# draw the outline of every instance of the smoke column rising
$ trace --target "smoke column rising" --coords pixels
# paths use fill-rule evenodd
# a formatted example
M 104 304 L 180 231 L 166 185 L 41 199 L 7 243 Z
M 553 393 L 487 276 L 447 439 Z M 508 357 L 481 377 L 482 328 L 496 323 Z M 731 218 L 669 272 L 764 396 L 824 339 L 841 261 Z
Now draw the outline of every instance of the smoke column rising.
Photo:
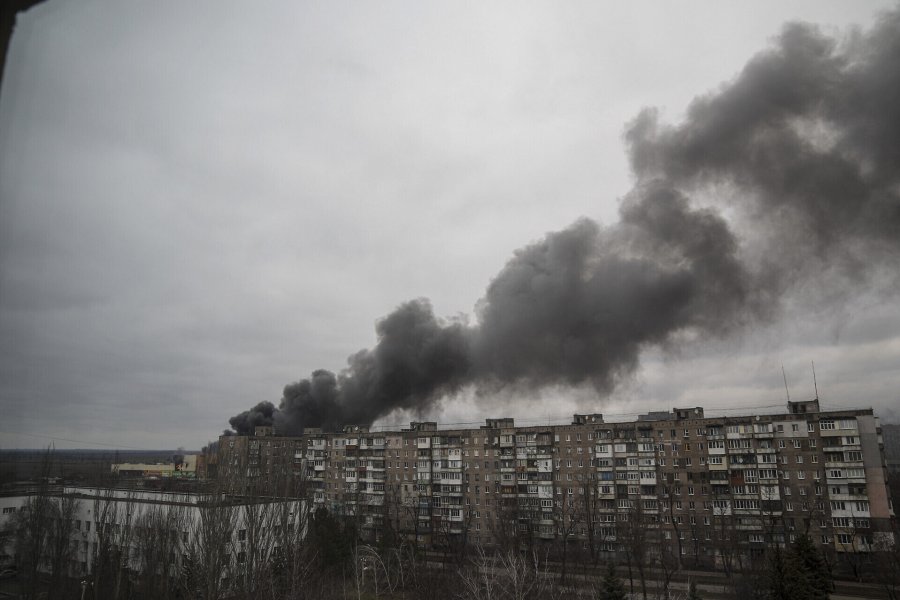
M 318 369 L 311 377 L 286 386 L 279 408 L 264 402 L 230 420 L 240 434 L 259 424 L 276 424 L 283 434 L 299 433 L 308 425 L 334 429 L 345 423 L 368 424 L 398 408 L 427 412 L 441 397 L 467 386 L 489 389 L 520 383 L 534 386 L 591 384 L 600 392 L 610 392 L 621 379 L 635 372 L 644 348 L 677 343 L 678 336 L 722 337 L 760 320 L 777 317 L 780 303 L 815 267 L 824 286 L 837 287 L 851 279 L 859 283 L 900 256 L 900 34 L 900 12 L 887 13 L 873 29 L 838 41 L 805 24 L 788 24 L 772 46 L 752 59 L 734 80 L 716 92 L 694 99 L 682 124 L 665 126 L 653 109 L 644 109 L 626 129 L 629 159 L 637 183 L 620 203 L 620 222 L 607 227 L 585 218 L 518 251 L 490 283 L 476 310 L 477 324 L 438 319 L 426 298 L 406 302 L 376 324 L 376 347 L 353 354 L 340 374 Z

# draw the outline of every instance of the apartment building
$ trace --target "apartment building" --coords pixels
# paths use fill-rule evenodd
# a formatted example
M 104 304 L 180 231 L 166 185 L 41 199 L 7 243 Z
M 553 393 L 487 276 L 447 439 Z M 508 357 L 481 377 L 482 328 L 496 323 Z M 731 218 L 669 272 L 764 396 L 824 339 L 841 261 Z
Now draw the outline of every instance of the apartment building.
M 598 553 L 622 553 L 638 534 L 653 546 L 699 563 L 719 561 L 730 553 L 753 555 L 772 543 L 786 543 L 803 531 L 826 549 L 841 553 L 871 552 L 893 543 L 893 515 L 878 421 L 871 409 L 820 412 L 818 400 L 788 403 L 786 414 L 706 417 L 701 407 L 651 413 L 629 422 L 606 422 L 601 414 L 577 414 L 569 425 L 516 426 L 513 418 L 489 419 L 479 428 L 441 429 L 433 422 L 414 422 L 399 431 L 370 431 L 366 426 L 349 426 L 337 434 L 311 430 L 298 437 L 277 436 L 271 428 L 258 428 L 254 436 L 222 436 L 219 446 L 219 473 L 247 493 L 291 480 L 296 492 L 309 498 L 314 505 L 355 519 L 364 536 L 400 535 L 427 546 L 456 547 L 462 544 L 569 544 Z

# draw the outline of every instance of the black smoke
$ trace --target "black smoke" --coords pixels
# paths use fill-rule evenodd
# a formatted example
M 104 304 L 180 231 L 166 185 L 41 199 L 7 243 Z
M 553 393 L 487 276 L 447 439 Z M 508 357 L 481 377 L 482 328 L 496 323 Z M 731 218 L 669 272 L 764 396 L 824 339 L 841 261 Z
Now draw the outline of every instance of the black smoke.
M 621 202 L 619 223 L 604 227 L 587 218 L 517 251 L 492 282 L 476 308 L 477 324 L 439 320 L 426 299 L 406 302 L 376 325 L 377 344 L 350 357 L 348 367 L 338 374 L 318 370 L 310 378 L 287 386 L 278 411 L 251 410 L 230 421 L 238 431 L 257 418 L 274 420 L 284 433 L 298 433 L 308 426 L 338 427 L 344 423 L 370 423 L 398 408 L 426 412 L 438 399 L 465 386 L 591 384 L 604 393 L 635 371 L 644 348 L 674 344 L 682 333 L 697 338 L 723 336 L 777 314 L 784 298 L 814 277 L 824 287 L 839 288 L 850 280 L 859 284 L 900 257 L 900 23 L 898 11 L 884 15 L 875 29 L 836 40 L 810 25 L 788 24 L 771 48 L 754 57 L 730 84 L 693 101 L 682 124 L 664 125 L 654 109 L 645 109 L 625 130 L 635 187 Z
M 271 402 L 265 401 L 259 403 L 249 410 L 234 416 L 229 419 L 229 423 L 234 431 L 238 434 L 252 434 L 256 426 L 272 426 L 274 423 L 274 416 L 276 412 L 275 406 Z

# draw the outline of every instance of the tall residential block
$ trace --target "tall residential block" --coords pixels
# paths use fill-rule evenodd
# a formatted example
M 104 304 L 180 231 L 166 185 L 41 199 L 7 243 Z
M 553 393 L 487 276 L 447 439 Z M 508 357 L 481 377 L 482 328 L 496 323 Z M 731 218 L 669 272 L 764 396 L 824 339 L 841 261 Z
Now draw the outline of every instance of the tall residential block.
M 467 544 L 570 544 L 597 555 L 627 551 L 637 532 L 648 544 L 699 564 L 720 562 L 731 556 L 761 554 L 766 545 L 786 542 L 805 532 L 825 549 L 840 553 L 872 552 L 893 544 L 893 514 L 879 424 L 871 409 L 820 412 L 818 401 L 790 402 L 784 414 L 706 417 L 701 407 L 677 408 L 670 412 L 653 412 L 629 422 L 606 422 L 601 414 L 577 414 L 570 425 L 516 426 L 513 418 L 489 419 L 479 428 L 443 429 L 433 422 L 415 422 L 397 431 L 372 431 L 366 426 L 348 426 L 336 434 L 309 428 L 302 436 L 280 436 L 270 428 L 259 428 L 253 436 L 223 435 L 219 443 L 219 475 L 242 493 L 276 493 L 287 488 L 334 513 L 355 520 L 364 537 L 398 535 L 426 546 L 454 548 Z

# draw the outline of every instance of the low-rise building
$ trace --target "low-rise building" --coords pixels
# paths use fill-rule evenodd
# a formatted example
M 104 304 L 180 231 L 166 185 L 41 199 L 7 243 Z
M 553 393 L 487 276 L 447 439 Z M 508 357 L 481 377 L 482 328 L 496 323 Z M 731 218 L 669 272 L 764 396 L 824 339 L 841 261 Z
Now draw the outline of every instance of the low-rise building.
M 62 573 L 70 577 L 89 577 L 104 565 L 121 565 L 128 578 L 167 576 L 173 580 L 185 576 L 185 567 L 190 564 L 195 574 L 201 568 L 213 568 L 224 587 L 238 575 L 243 565 L 248 563 L 247 553 L 256 553 L 254 564 L 268 564 L 278 548 L 297 544 L 304 536 L 308 525 L 305 500 L 295 498 L 247 497 L 217 493 L 189 493 L 103 488 L 49 486 L 44 484 L 0 497 L 0 530 L 10 534 L 0 538 L 0 553 L 8 562 L 22 564 L 31 561 L 38 565 L 38 571 Z M 211 557 L 221 562 L 211 566 L 207 564 Z

